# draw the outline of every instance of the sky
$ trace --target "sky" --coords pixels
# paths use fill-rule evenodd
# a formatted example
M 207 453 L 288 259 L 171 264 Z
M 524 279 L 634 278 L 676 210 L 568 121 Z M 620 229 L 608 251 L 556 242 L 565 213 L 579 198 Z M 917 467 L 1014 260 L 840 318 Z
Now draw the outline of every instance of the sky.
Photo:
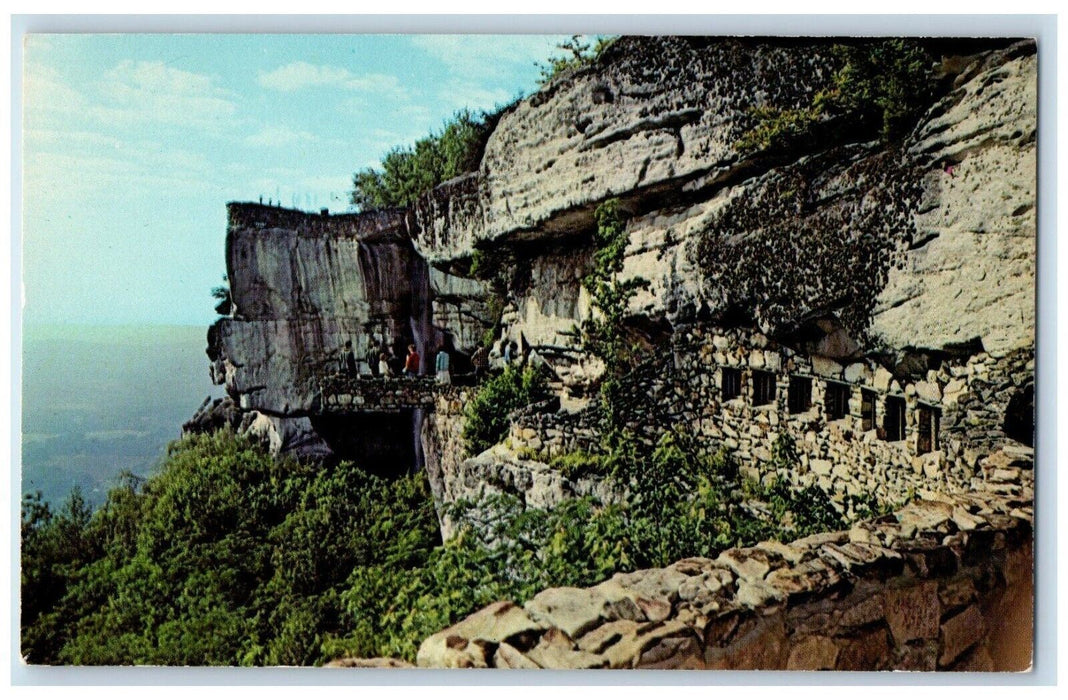
M 410 143 L 436 129 L 460 108 L 490 109 L 536 89 L 540 63 L 557 51 L 561 36 L 413 35 L 299 35 L 35 34 L 25 38 L 23 86 L 23 308 L 24 323 L 208 325 L 215 317 L 210 289 L 222 283 L 227 201 L 269 201 L 309 211 L 347 212 L 353 171 L 376 165 L 391 147 Z

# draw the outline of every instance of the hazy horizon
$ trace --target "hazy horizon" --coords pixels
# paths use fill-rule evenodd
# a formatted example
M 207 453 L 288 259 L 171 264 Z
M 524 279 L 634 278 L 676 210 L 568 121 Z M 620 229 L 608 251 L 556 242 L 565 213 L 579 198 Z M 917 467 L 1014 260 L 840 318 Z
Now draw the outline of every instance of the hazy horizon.
M 23 360 L 21 391 L 21 495 L 40 490 L 45 499 L 58 507 L 77 484 L 92 505 L 99 505 L 124 470 L 144 477 L 152 474 L 168 443 L 180 437 L 182 423 L 190 418 L 206 397 L 222 396 L 223 388 L 211 385 L 206 354 L 206 327 L 187 325 L 142 325 L 26 324 L 22 340 Z

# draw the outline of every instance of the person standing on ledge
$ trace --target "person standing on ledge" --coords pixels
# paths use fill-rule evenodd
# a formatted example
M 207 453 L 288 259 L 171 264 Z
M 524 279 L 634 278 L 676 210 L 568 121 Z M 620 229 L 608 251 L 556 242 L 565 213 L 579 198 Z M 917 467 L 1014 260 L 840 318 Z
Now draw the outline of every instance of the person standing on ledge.
M 393 375 L 389 365 L 389 357 L 387 353 L 383 352 L 379 354 L 378 369 L 378 374 L 380 378 L 387 379 Z
M 381 373 L 379 367 L 375 365 L 379 354 L 378 345 L 373 336 L 368 341 L 365 356 L 365 360 L 368 366 L 369 370 L 373 377 L 378 377 Z
M 346 341 L 345 345 L 345 349 L 342 356 L 342 372 L 354 377 L 357 375 L 357 365 L 353 350 L 351 341 Z
M 489 362 L 488 351 L 485 345 L 480 344 L 471 357 L 471 362 L 474 369 L 475 381 L 478 382 L 484 378 L 488 370 Z
M 414 344 L 410 344 L 408 347 L 408 353 L 405 360 L 404 371 L 405 376 L 413 378 L 418 376 L 420 371 L 420 357 Z
M 437 381 L 440 384 L 447 385 L 451 383 L 451 378 L 449 370 L 449 356 L 444 346 L 440 346 L 435 361 L 435 366 Z

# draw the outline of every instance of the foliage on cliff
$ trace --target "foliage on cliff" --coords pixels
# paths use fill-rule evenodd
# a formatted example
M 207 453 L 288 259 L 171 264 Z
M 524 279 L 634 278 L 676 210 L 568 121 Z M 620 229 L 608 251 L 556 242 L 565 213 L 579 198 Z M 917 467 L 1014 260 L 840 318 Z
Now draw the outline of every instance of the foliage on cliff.
M 792 149 L 809 141 L 823 125 L 834 123 L 838 131 L 844 130 L 869 138 L 874 135 L 886 141 L 900 136 L 928 104 L 932 95 L 932 58 L 918 42 L 905 38 L 835 46 L 832 52 L 839 65 L 830 86 L 816 93 L 810 104 L 794 108 L 758 107 L 752 111 L 758 123 L 739 140 L 738 148 L 743 151 Z
M 232 312 L 233 306 L 230 286 L 228 276 L 223 274 L 221 285 L 212 288 L 211 295 L 216 301 L 215 312 L 221 316 L 228 316 Z
M 762 486 L 741 480 L 734 464 L 725 454 L 696 460 L 684 437 L 670 435 L 659 442 L 643 473 L 648 487 L 623 504 L 602 504 L 588 498 L 566 500 L 550 510 L 526 507 L 512 495 L 490 496 L 477 503 L 461 502 L 452 505 L 456 521 L 468 523 L 460 534 L 432 552 L 423 566 L 406 569 L 384 565 L 356 568 L 349 580 L 350 588 L 342 595 L 346 608 L 356 623 L 350 634 L 327 644 L 328 656 L 397 656 L 413 660 L 421 640 L 480 608 L 499 600 L 525 601 L 546 588 L 560 586 L 588 587 L 616 573 L 663 566 L 688 556 L 714 556 L 727 547 L 751 545 L 763 540 L 792 538 L 842 527 L 845 523 L 824 492 L 814 487 L 797 494 L 782 485 Z
M 544 377 L 533 367 L 519 368 L 515 366 L 507 366 L 502 373 L 491 377 L 482 384 L 475 396 L 465 409 L 465 419 L 463 437 L 468 453 L 472 455 L 480 453 L 504 439 L 509 429 L 509 414 L 517 409 L 548 398 L 548 394 Z
M 383 159 L 380 168 L 366 168 L 354 174 L 351 202 L 362 211 L 391 207 L 411 205 L 421 195 L 445 181 L 476 169 L 481 159 L 485 144 L 502 111 L 475 113 L 465 109 L 458 112 L 444 124 L 441 130 L 416 141 L 413 146 L 392 148 Z
M 612 44 L 618 37 L 606 36 L 595 36 L 592 43 L 583 40 L 582 35 L 572 35 L 569 39 L 556 45 L 557 49 L 561 51 L 562 55 L 548 57 L 547 62 L 537 64 L 540 72 L 539 83 L 544 85 L 550 82 L 556 77 L 573 69 L 588 65 L 596 61 L 608 46 Z
M 606 368 L 600 384 L 601 409 L 604 417 L 604 433 L 610 449 L 620 439 L 627 420 L 620 413 L 625 392 L 624 378 L 636 365 L 640 359 L 638 351 L 629 336 L 625 322 L 630 300 L 637 291 L 647 286 L 648 282 L 644 278 L 619 279 L 629 238 L 626 229 L 626 217 L 617 198 L 602 202 L 595 211 L 596 229 L 594 235 L 595 247 L 591 271 L 583 280 L 583 285 L 590 294 L 593 308 L 598 312 L 598 316 L 585 322 L 582 331 L 583 342 L 586 350 L 603 361 Z
M 395 146 L 387 152 L 379 168 L 364 168 L 354 174 L 351 202 L 362 211 L 412 205 L 418 197 L 448 180 L 478 168 L 487 141 L 505 109 L 506 105 L 487 111 L 460 110 L 442 126 L 441 130 L 418 140 L 411 146 Z M 560 74 L 595 61 L 607 47 L 615 41 L 615 37 L 597 36 L 591 42 L 583 41 L 580 35 L 576 35 L 556 46 L 563 54 L 549 57 L 544 64 L 538 64 L 540 75 L 539 82 L 544 85 Z

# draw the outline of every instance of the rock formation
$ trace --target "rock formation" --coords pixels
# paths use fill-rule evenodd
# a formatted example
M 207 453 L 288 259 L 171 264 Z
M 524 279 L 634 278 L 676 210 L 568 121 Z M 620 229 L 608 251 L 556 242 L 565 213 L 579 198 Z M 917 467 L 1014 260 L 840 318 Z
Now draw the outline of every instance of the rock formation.
M 549 457 L 599 445 L 592 395 L 604 366 L 585 352 L 574 328 L 596 315 L 583 282 L 594 252 L 594 210 L 614 198 L 629 217 L 622 280 L 643 278 L 648 285 L 629 301 L 627 331 L 648 349 L 646 360 L 626 379 L 633 399 L 632 430 L 652 434 L 665 425 L 684 425 L 711 447 L 726 446 L 753 478 L 768 478 L 773 447 L 782 436 L 796 443 L 801 466 L 782 477 L 799 486 L 820 485 L 837 499 L 865 491 L 889 502 L 932 488 L 955 527 L 940 533 L 1019 531 L 1026 504 L 990 505 L 962 496 L 1006 475 L 985 468 L 992 456 L 1033 444 L 1037 60 L 1034 41 L 950 40 L 926 42 L 939 61 L 930 77 L 930 101 L 905 135 L 887 142 L 838 120 L 792 148 L 739 148 L 762 108 L 800 109 L 831 86 L 842 59 L 827 41 L 625 36 L 589 65 L 568 72 L 506 110 L 490 136 L 478 170 L 444 183 L 407 209 L 347 215 L 310 214 L 251 204 L 230 204 L 226 255 L 234 309 L 208 331 L 213 375 L 272 448 L 312 456 L 372 456 L 401 470 L 425 466 L 438 504 L 502 490 L 544 506 L 574 494 L 613 498 L 606 483 L 569 479 L 546 465 Z M 744 573 L 737 562 L 689 562 L 670 576 L 675 595 L 614 594 L 573 593 L 561 606 L 600 605 L 596 623 L 574 623 L 544 610 L 498 606 L 478 635 L 455 629 L 423 645 L 433 664 L 529 667 L 690 665 L 736 667 L 752 664 L 730 650 L 768 627 L 738 619 L 716 638 L 676 604 L 730 589 L 735 606 L 750 609 L 803 591 L 797 567 L 819 568 L 818 598 L 856 562 L 834 563 L 837 551 L 857 550 L 861 568 L 888 560 L 897 573 L 912 554 L 882 540 L 885 522 L 867 530 L 792 549 L 743 553 L 769 561 L 782 586 Z M 468 395 L 457 389 L 435 397 L 380 388 L 324 391 L 324 377 L 336 372 L 347 340 L 360 360 L 418 345 L 426 371 L 432 350 L 444 343 L 460 376 L 480 337 L 496 327 L 498 344 L 512 341 L 550 371 L 557 402 L 514 415 L 509 439 L 481 455 L 464 456 L 460 434 Z M 765 667 L 852 668 L 878 650 L 871 667 L 988 667 L 985 649 L 955 638 L 991 609 L 979 593 L 964 601 L 953 585 L 915 580 L 900 592 L 938 610 L 906 624 L 890 602 L 870 615 L 889 626 L 872 642 L 868 622 L 792 634 L 796 621 L 778 619 Z M 964 562 L 968 542 L 932 545 Z M 899 544 L 917 536 L 894 531 Z

